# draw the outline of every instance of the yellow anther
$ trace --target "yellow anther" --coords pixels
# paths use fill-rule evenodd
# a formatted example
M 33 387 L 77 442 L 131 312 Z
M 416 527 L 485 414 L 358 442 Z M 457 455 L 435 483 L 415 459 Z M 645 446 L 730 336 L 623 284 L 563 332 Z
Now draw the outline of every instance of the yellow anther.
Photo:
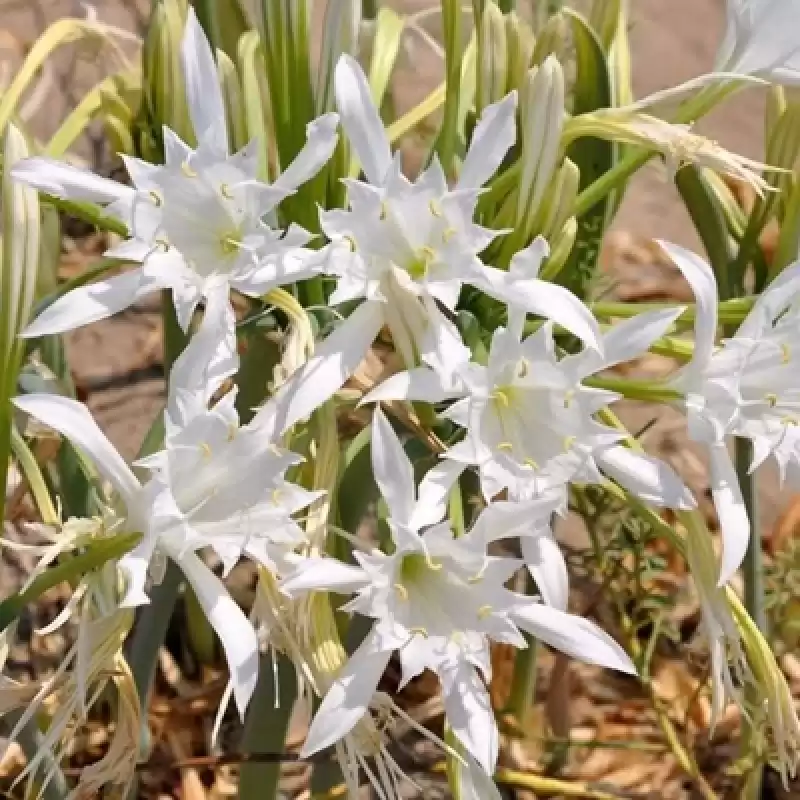
M 789 345 L 786 343 L 781 343 L 781 362 L 785 365 L 789 363 L 791 358 L 791 351 Z
M 484 576 L 483 571 L 481 571 L 472 576 L 467 579 L 467 583 L 471 585 L 477 584 L 482 582 Z
M 465 639 L 464 635 L 462 631 L 453 631 L 449 637 L 452 642 L 458 645 L 464 644 Z
M 163 200 L 160 194 L 154 190 L 150 190 L 148 193 L 153 203 L 156 207 L 160 207 L 163 203 Z
M 772 409 L 776 406 L 778 402 L 778 396 L 773 393 L 768 393 L 764 395 L 764 399 Z
M 381 203 L 380 210 L 379 219 L 382 221 L 386 220 L 388 216 L 388 206 L 385 201 Z
M 432 571 L 436 571 L 437 572 L 443 570 L 443 564 L 440 562 L 434 561 L 429 554 L 426 554 L 425 559 L 426 566 Z
M 235 438 L 238 433 L 238 426 L 232 423 L 228 425 L 227 441 L 231 441 Z
M 419 249 L 419 253 L 421 257 L 426 263 L 431 261 L 436 258 L 436 251 L 428 245 L 424 245 Z
M 513 444 L 510 442 L 501 442 L 497 445 L 496 449 L 500 451 L 507 452 L 511 452 L 513 449 Z
M 427 639 L 429 635 L 427 629 L 423 627 L 414 627 L 409 629 L 409 632 L 413 635 L 419 635 Z
M 197 177 L 197 173 L 191 166 L 188 161 L 184 161 L 181 165 L 181 171 L 186 177 L 193 178 Z
M 507 408 L 510 406 L 510 399 L 507 390 L 503 389 L 496 389 L 491 393 L 490 397 L 493 401 Z
M 492 606 L 487 604 L 480 607 L 477 612 L 477 615 L 479 619 L 483 620 L 490 616 L 493 610 Z
M 408 601 L 409 595 L 407 588 L 403 584 L 398 582 L 392 586 L 403 601 Z
M 168 251 L 170 246 L 168 240 L 163 237 L 159 237 L 155 239 L 156 247 L 164 252 Z
M 343 238 L 347 243 L 351 252 L 356 252 L 357 248 L 357 244 L 355 238 L 350 235 L 345 235 Z
M 525 359 L 521 359 L 518 366 L 518 378 L 526 378 L 530 370 L 530 366 L 529 362 Z
M 450 227 L 443 231 L 442 236 L 443 243 L 447 244 L 449 241 L 457 232 L 456 228 Z
M 571 389 L 565 393 L 563 405 L 565 409 L 570 407 L 571 403 L 575 396 L 575 390 Z
M 234 197 L 229 185 L 226 183 L 222 183 L 220 187 L 220 194 L 225 198 L 231 201 Z
M 429 209 L 431 214 L 435 217 L 439 218 L 443 216 L 442 210 L 439 204 L 435 199 L 431 199 L 429 203 Z
M 528 457 L 524 459 L 524 464 L 536 470 L 540 469 L 539 463 L 532 458 Z
M 210 460 L 212 457 L 212 451 L 210 446 L 207 442 L 203 442 L 199 445 L 205 460 Z
M 800 425 L 800 420 L 797 416 L 793 415 L 786 415 L 781 418 L 780 422 L 785 425 L 794 427 Z
M 283 492 L 278 488 L 274 488 L 271 494 L 271 500 L 274 505 L 278 505 L 283 496 Z
M 577 436 L 571 435 L 573 436 L 568 436 L 564 438 L 563 444 L 565 452 L 568 451 L 573 447 L 577 440 Z

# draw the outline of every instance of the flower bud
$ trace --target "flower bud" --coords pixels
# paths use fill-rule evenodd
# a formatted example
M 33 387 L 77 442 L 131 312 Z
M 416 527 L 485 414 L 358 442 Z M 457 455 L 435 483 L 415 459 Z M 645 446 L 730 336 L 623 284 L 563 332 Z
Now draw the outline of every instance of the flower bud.
M 520 89 L 523 85 L 530 66 L 535 44 L 535 39 L 532 28 L 515 12 L 513 11 L 505 16 L 508 57 L 508 89 Z
M 478 80 L 476 100 L 478 116 L 486 106 L 498 102 L 507 94 L 508 78 L 508 45 L 505 18 L 496 3 L 488 2 L 485 8 L 479 25 L 477 50 Z
M 240 79 L 235 65 L 228 55 L 222 50 L 217 50 L 217 67 L 224 105 L 228 129 L 228 138 L 232 152 L 240 151 L 249 141 L 246 112 Z
M 521 166 L 522 170 L 517 205 L 517 225 L 529 232 L 546 190 L 550 186 L 560 155 L 560 144 L 565 112 L 565 85 L 562 67 L 554 56 L 549 56 L 542 65 L 529 70 L 520 91 L 521 140 L 522 146 Z
M 327 4 L 324 14 L 321 53 L 316 79 L 315 93 L 316 111 L 318 115 L 335 110 L 335 101 L 333 89 L 333 77 L 335 67 L 341 55 L 346 54 L 355 56 L 358 50 L 359 34 L 362 22 L 362 0 L 334 0 Z

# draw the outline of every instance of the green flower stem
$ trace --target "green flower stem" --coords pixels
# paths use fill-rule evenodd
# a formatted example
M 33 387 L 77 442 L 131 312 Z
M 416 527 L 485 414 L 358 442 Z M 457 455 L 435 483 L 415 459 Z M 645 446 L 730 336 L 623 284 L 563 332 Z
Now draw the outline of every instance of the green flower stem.
M 442 126 L 435 146 L 443 169 L 448 176 L 452 175 L 454 158 L 458 136 L 460 95 L 463 50 L 461 44 L 461 13 L 460 0 L 443 0 L 442 12 L 444 31 L 446 82 L 445 100 Z
M 280 753 L 284 751 L 285 742 L 296 692 L 296 680 L 292 664 L 283 656 L 278 656 L 275 668 L 270 655 L 262 657 L 258 682 L 248 708 L 240 748 L 243 753 L 260 752 Z M 254 761 L 245 761 L 240 768 L 239 795 L 240 800 L 275 800 L 278 796 L 280 773 L 280 763 L 277 759 L 274 763 L 258 763 Z
M 746 510 L 751 523 L 751 530 L 746 554 L 742 566 L 744 585 L 744 606 L 752 621 L 764 635 L 768 634 L 765 604 L 763 557 L 761 532 L 758 515 L 757 493 L 754 475 L 748 471 L 753 455 L 753 447 L 750 440 L 737 438 L 735 442 L 735 462 L 737 475 Z M 758 800 L 762 797 L 763 765 L 756 763 L 747 775 L 742 792 L 742 800 Z M 741 737 L 741 754 L 752 758 L 759 735 L 758 722 L 754 728 L 743 715 Z M 757 685 L 746 684 L 744 688 L 746 706 L 757 708 L 763 702 Z
M 589 377 L 581 381 L 585 386 L 615 392 L 627 398 L 650 402 L 670 403 L 680 400 L 683 396 L 681 392 L 659 383 L 612 378 Z
M 101 207 L 93 203 L 67 200 L 41 193 L 40 200 L 44 203 L 50 205 L 71 216 L 93 225 L 100 230 L 117 234 L 124 237 L 128 236 L 128 228 L 123 222 L 116 218 L 105 214 Z
M 528 633 L 522 633 L 528 645 L 526 649 L 518 650 L 515 656 L 513 675 L 508 701 L 505 708 L 505 713 L 512 716 L 520 727 L 524 726 L 526 716 L 534 704 L 536 684 L 538 641 Z M 527 574 L 526 589 L 526 594 L 532 594 L 534 588 L 532 578 Z
M 588 304 L 596 317 L 609 318 L 627 319 L 648 311 L 662 310 L 676 307 L 684 304 L 670 303 L 636 303 L 614 302 L 597 302 Z M 719 311 L 719 320 L 721 324 L 738 324 L 742 322 L 752 308 L 756 297 L 738 297 L 721 302 L 718 307 Z M 696 306 L 692 304 L 686 304 L 686 309 L 677 320 L 682 323 L 693 323 L 696 316 Z

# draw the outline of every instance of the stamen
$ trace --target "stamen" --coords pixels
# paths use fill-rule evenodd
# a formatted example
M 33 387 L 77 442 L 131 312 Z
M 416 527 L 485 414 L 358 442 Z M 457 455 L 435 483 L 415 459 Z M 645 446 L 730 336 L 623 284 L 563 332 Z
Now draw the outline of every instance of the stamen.
M 274 505 L 278 505 L 283 496 L 283 492 L 278 488 L 274 488 L 271 494 L 271 500 Z
M 570 389 L 565 393 L 563 405 L 565 409 L 569 408 L 575 396 L 575 389 Z
M 188 161 L 184 161 L 181 165 L 181 171 L 186 177 L 193 178 L 197 177 L 197 173 L 191 166 Z
M 492 606 L 487 604 L 480 607 L 477 612 L 477 615 L 480 620 L 483 620 L 490 616 L 493 610 Z
M 429 209 L 433 217 L 440 218 L 444 215 L 439 204 L 435 199 L 431 199 L 429 203 Z
M 408 630 L 413 635 L 419 635 L 424 638 L 428 638 L 429 634 L 426 628 L 422 627 L 413 627 Z
M 157 207 L 161 207 L 163 203 L 163 200 L 160 194 L 154 190 L 150 190 L 148 193 L 153 203 Z
M 526 378 L 529 373 L 530 369 L 530 363 L 524 358 L 520 360 L 518 367 L 518 377 L 523 379 Z
M 392 586 L 403 601 L 408 601 L 409 595 L 407 588 L 403 584 L 398 582 Z
M 800 425 L 800 420 L 797 416 L 793 415 L 786 415 L 780 419 L 780 423 L 792 427 Z
M 781 352 L 782 354 L 781 359 L 781 363 L 785 365 L 790 362 L 791 355 L 791 351 L 788 343 L 781 343 Z
M 433 560 L 427 551 L 425 554 L 425 560 L 426 566 L 431 570 L 437 572 L 443 570 L 443 563 L 439 562 Z
M 234 196 L 228 184 L 223 182 L 220 187 L 220 194 L 225 198 L 229 200 L 234 199 Z
M 388 214 L 388 206 L 385 201 L 381 203 L 380 210 L 379 219 L 382 221 L 386 221 Z
M 238 426 L 232 423 L 228 427 L 227 439 L 229 442 L 234 440 L 233 439 L 237 436 L 238 432 Z
M 443 243 L 447 244 L 452 237 L 456 235 L 457 231 L 455 227 L 449 227 L 443 231 L 442 236 Z
M 563 445 L 565 451 L 569 451 L 573 447 L 577 440 L 577 437 L 573 435 L 564 438 Z
M 510 442 L 500 442 L 496 447 L 496 449 L 505 452 L 511 452 L 513 449 L 513 444 Z
M 508 408 L 510 405 L 510 399 L 507 390 L 501 389 L 495 389 L 490 395 L 490 399 Z
M 155 239 L 156 248 L 164 252 L 168 251 L 170 246 L 168 240 L 163 237 L 159 237 Z
M 524 459 L 524 464 L 536 470 L 540 470 L 540 465 L 532 458 L 528 457 Z
M 356 252 L 357 248 L 357 244 L 355 238 L 350 235 L 345 235 L 343 238 L 347 243 L 351 252 Z
M 202 442 L 199 446 L 203 454 L 204 460 L 210 460 L 212 457 L 212 450 L 210 446 L 207 442 Z
M 764 395 L 764 399 L 772 409 L 776 406 L 778 402 L 778 398 L 777 394 L 773 393 L 768 393 Z

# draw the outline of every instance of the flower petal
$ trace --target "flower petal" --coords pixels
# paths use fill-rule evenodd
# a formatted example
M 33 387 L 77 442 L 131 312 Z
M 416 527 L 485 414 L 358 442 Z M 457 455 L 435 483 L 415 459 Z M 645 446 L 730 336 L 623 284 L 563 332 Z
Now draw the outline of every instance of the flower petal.
M 140 297 L 166 285 L 154 279 L 146 279 L 138 268 L 119 275 L 71 290 L 45 309 L 42 313 L 21 332 L 20 336 L 24 338 L 33 338 L 61 333 L 107 318 L 130 306 Z
M 389 660 L 392 651 L 381 649 L 380 639 L 374 629 L 352 655 L 323 699 L 314 717 L 301 752 L 301 758 L 305 758 L 333 744 L 345 736 L 355 727 L 366 712 Z
M 241 609 L 231 597 L 223 584 L 194 552 L 186 552 L 177 560 L 178 565 L 189 582 L 202 609 L 221 642 L 229 668 L 236 703 L 242 719 L 257 682 L 259 662 L 258 640 L 253 626 Z
M 367 178 L 372 184 L 379 186 L 383 184 L 392 162 L 391 150 L 383 123 L 372 100 L 369 85 L 362 69 L 356 60 L 344 53 L 337 64 L 335 71 L 335 91 L 338 109 L 343 127 Z
M 739 568 L 745 556 L 751 535 L 750 522 L 741 492 L 737 475 L 725 442 L 719 442 L 709 446 L 710 468 L 710 481 L 713 500 L 719 519 L 723 548 L 720 568 L 719 585 L 724 585 L 730 580 Z
M 662 460 L 644 453 L 636 452 L 622 445 L 611 445 L 594 451 L 595 460 L 604 472 L 638 497 L 647 502 L 662 507 L 685 510 L 690 510 L 696 507 L 696 502 L 690 491 L 671 467 Z
M 535 535 L 520 536 L 520 543 L 522 555 L 541 595 L 543 600 L 547 605 L 562 611 L 566 611 L 569 599 L 569 579 L 566 562 L 559 546 L 552 534 L 547 530 Z
M 288 193 L 294 192 L 297 188 L 315 176 L 331 157 L 336 147 L 338 140 L 337 130 L 339 121 L 338 115 L 334 113 L 326 113 L 308 124 L 306 130 L 307 140 L 305 145 L 292 162 L 272 184 L 272 188 L 282 189 Z
M 444 375 L 424 367 L 419 367 L 392 375 L 363 397 L 358 405 L 396 400 L 403 400 L 436 403 L 454 396 L 458 396 L 452 389 Z
M 457 188 L 461 189 L 480 188 L 494 175 L 516 139 L 516 107 L 517 101 L 516 92 L 511 92 L 503 100 L 486 107 L 474 130 L 471 142 L 460 172 Z
M 497 761 L 499 745 L 499 737 L 493 710 L 487 689 L 474 666 L 461 658 L 455 664 L 438 668 L 442 684 L 444 707 L 448 723 L 454 734 L 488 775 L 493 774 Z
M 540 640 L 572 657 L 588 663 L 615 669 L 630 674 L 636 674 L 635 666 L 623 649 L 609 636 L 591 621 L 542 604 L 534 603 L 527 603 L 512 610 L 512 617 L 518 626 Z
M 370 581 L 363 569 L 343 563 L 333 558 L 308 558 L 302 560 L 297 567 L 281 584 L 281 589 L 288 594 L 293 595 L 308 591 L 334 591 L 340 593 L 348 593 L 356 591 Z
M 216 151 L 225 156 L 229 154 L 225 108 L 213 53 L 210 45 L 191 5 L 187 17 L 181 44 L 181 60 L 189 112 L 197 141 L 209 145 Z
M 759 338 L 772 327 L 776 318 L 797 296 L 800 285 L 800 260 L 787 267 L 780 273 L 757 299 L 752 309 L 736 332 L 736 338 L 750 338 L 755 339 Z
M 264 407 L 258 411 L 251 424 L 255 427 L 267 427 L 272 435 L 279 436 L 294 425 L 297 421 L 306 417 L 335 393 L 357 369 L 383 324 L 382 303 L 365 302 L 359 307 L 319 345 L 314 356 L 288 379 Z
M 127 505 L 135 505 L 137 496 L 141 489 L 139 482 L 127 464 L 99 427 L 86 406 L 70 398 L 56 395 L 42 394 L 33 394 L 13 398 L 15 406 L 64 436 L 76 447 L 84 452 L 91 460 L 103 477 L 109 481 L 120 494 Z
M 694 355 L 692 360 L 685 370 L 686 377 L 701 374 L 708 365 L 714 350 L 718 321 L 717 310 L 718 296 L 717 283 L 712 269 L 703 259 L 690 251 L 677 245 L 659 240 L 660 246 L 680 270 L 695 295 L 696 309 Z
M 684 312 L 685 307 L 645 312 L 616 324 L 602 337 L 602 354 L 591 350 L 584 350 L 579 355 L 569 358 L 567 362 L 574 375 L 578 380 L 604 369 L 633 360 L 646 352 L 653 343 L 667 332 L 676 320 Z
M 450 492 L 466 468 L 464 464 L 456 461 L 443 459 L 427 472 L 419 485 L 417 501 L 409 523 L 409 527 L 418 530 L 426 526 L 435 524 L 441 521 L 446 513 L 448 500 Z
M 373 416 L 371 446 L 372 463 L 375 480 L 388 507 L 390 516 L 393 520 L 402 524 L 408 524 L 415 510 L 415 484 L 413 467 L 398 438 L 382 411 L 377 407 Z
M 42 157 L 34 157 L 19 161 L 13 168 L 11 173 L 13 178 L 27 184 L 40 191 L 65 199 L 107 204 L 117 201 L 131 202 L 136 190 L 129 187 L 59 161 Z

